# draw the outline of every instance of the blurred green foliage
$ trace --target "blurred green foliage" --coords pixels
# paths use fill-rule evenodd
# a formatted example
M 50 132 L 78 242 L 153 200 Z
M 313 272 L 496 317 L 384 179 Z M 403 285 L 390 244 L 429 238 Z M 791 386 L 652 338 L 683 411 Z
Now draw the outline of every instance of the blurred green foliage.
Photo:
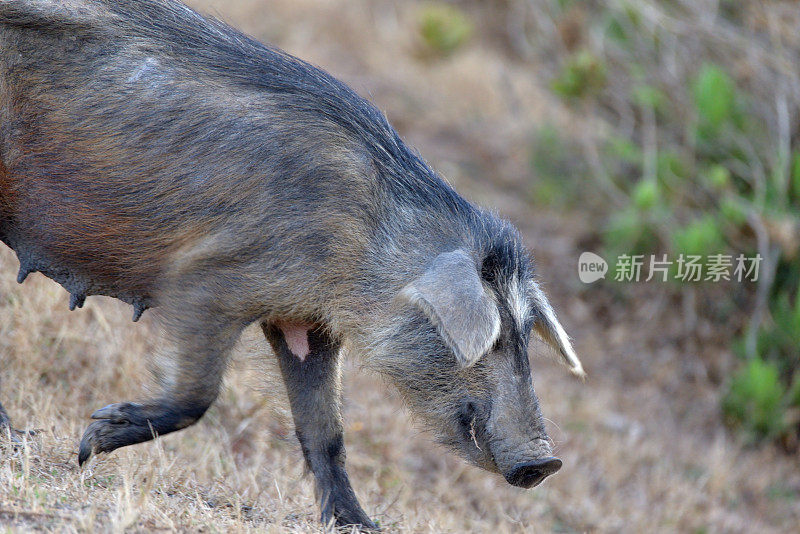
M 656 181 L 642 180 L 632 189 L 631 198 L 632 204 L 639 210 L 645 211 L 650 210 L 656 207 L 660 200 L 660 193 L 658 184 Z
M 552 89 L 561 96 L 573 98 L 580 98 L 600 91 L 605 85 L 607 73 L 605 64 L 588 50 L 582 50 L 569 57 L 559 75 L 552 82 Z
M 430 51 L 443 56 L 449 55 L 467 42 L 474 32 L 474 26 L 465 12 L 453 5 L 437 3 L 432 3 L 424 6 L 419 13 L 419 32 L 425 44 Z
M 712 214 L 707 214 L 683 226 L 673 229 L 671 236 L 672 240 L 671 247 L 675 254 L 695 255 L 699 256 L 724 253 L 727 249 L 724 237 L 721 231 L 718 218 Z
M 731 77 L 720 67 L 707 62 L 702 67 L 692 82 L 692 86 L 695 109 L 699 118 L 697 126 L 698 135 L 707 140 L 713 141 L 723 128 L 738 121 L 737 104 L 737 90 Z
M 668 108 L 668 98 L 662 91 L 652 85 L 644 84 L 637 84 L 632 88 L 631 97 L 633 102 L 641 108 L 650 108 L 661 115 L 666 112 Z
M 756 340 L 757 352 L 769 358 L 779 364 L 782 372 L 788 375 L 795 371 L 800 365 L 800 305 L 800 299 L 795 291 L 794 303 L 793 305 L 788 291 L 779 291 L 771 301 L 771 312 L 772 322 L 759 330 Z M 796 373 L 796 379 L 800 379 L 800 373 Z
M 795 202 L 800 202 L 800 152 L 794 152 L 793 156 L 792 169 L 792 187 L 791 196 Z
M 730 424 L 742 428 L 751 440 L 755 440 L 778 437 L 786 431 L 788 425 L 784 417 L 788 399 L 785 388 L 781 381 L 778 366 L 773 362 L 764 361 L 759 357 L 754 357 L 736 371 L 731 380 L 722 404 L 724 414 Z
M 574 143 L 563 137 L 553 125 L 545 125 L 536 132 L 530 155 L 530 164 L 534 173 L 541 178 L 533 184 L 530 192 L 533 201 L 551 206 L 566 207 L 571 199 L 577 195 L 577 189 L 581 187 L 587 177 L 587 170 L 581 158 L 575 158 L 575 152 L 579 149 Z
M 634 207 L 628 207 L 611 215 L 607 224 L 602 233 L 603 240 L 607 251 L 606 256 L 615 257 L 624 254 L 638 255 L 651 252 L 658 241 L 656 230 L 659 218 L 655 216 L 649 216 Z
M 742 54 L 713 37 L 693 55 L 675 53 L 684 36 L 654 22 L 632 2 L 580 4 L 558 1 L 552 8 L 553 26 L 585 24 L 579 46 L 538 58 L 552 65 L 551 90 L 579 113 L 593 112 L 605 118 L 610 131 L 596 136 L 598 155 L 589 166 L 586 152 L 554 130 L 534 136 L 531 160 L 536 200 L 553 206 L 565 203 L 564 197 L 598 212 L 606 222 L 597 233 L 608 257 L 624 254 L 667 254 L 673 260 L 681 254 L 706 256 L 720 254 L 753 256 L 768 249 L 773 272 L 759 272 L 766 300 L 764 314 L 751 314 L 757 306 L 756 283 L 740 283 L 716 288 L 695 284 L 692 289 L 705 292 L 706 300 L 741 311 L 730 344 L 739 347 L 740 362 L 730 378 L 723 380 L 723 413 L 727 422 L 757 440 L 786 440 L 797 442 L 800 435 L 800 344 L 800 149 L 782 144 L 778 125 L 765 119 L 775 107 L 775 94 L 763 91 L 775 81 L 761 63 L 743 66 Z M 740 9 L 728 2 L 718 14 L 732 30 L 743 25 Z M 674 19 L 691 24 L 693 13 L 670 1 L 659 5 Z M 586 16 L 574 18 L 577 8 Z

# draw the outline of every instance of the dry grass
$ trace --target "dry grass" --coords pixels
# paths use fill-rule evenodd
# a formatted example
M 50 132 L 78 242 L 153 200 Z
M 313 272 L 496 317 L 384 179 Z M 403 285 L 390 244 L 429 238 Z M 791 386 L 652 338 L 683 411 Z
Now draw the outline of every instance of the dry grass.
M 413 144 L 474 200 L 497 208 L 519 223 L 538 259 L 541 273 L 592 377 L 584 386 L 572 380 L 555 362 L 536 358 L 534 380 L 564 469 L 538 489 L 527 492 L 509 487 L 501 480 L 462 463 L 415 431 L 397 400 L 376 377 L 363 374 L 351 360 L 346 372 L 346 440 L 351 477 L 366 510 L 390 532 L 678 531 L 682 532 L 791 531 L 800 522 L 800 465 L 772 449 L 746 450 L 720 427 L 715 390 L 686 370 L 699 360 L 724 357 L 725 347 L 695 347 L 672 336 L 682 319 L 657 292 L 642 293 L 642 305 L 635 310 L 619 309 L 591 292 L 578 292 L 574 272 L 583 222 L 557 214 L 531 213 L 525 204 L 501 190 L 527 167 L 526 137 L 536 122 L 580 123 L 549 98 L 526 67 L 515 64 L 479 35 L 467 49 L 444 61 L 424 61 L 417 56 L 412 27 L 417 3 L 309 0 L 241 0 L 233 6 L 220 0 L 191 2 L 339 75 L 378 103 Z M 91 411 L 110 402 L 140 398 L 148 380 L 147 363 L 159 347 L 158 327 L 148 313 L 138 325 L 130 322 L 131 308 L 116 301 L 92 296 L 83 311 L 67 312 L 67 292 L 37 274 L 20 287 L 14 281 L 17 265 L 11 251 L 0 249 L 0 397 L 18 426 L 41 429 L 22 449 L 0 448 L 0 527 L 12 531 L 225 531 L 318 532 L 310 478 L 304 477 L 300 451 L 281 412 L 283 392 L 268 379 L 270 355 L 257 330 L 248 330 L 219 400 L 199 425 L 152 443 L 128 448 L 94 459 L 83 471 L 77 467 L 77 445 Z

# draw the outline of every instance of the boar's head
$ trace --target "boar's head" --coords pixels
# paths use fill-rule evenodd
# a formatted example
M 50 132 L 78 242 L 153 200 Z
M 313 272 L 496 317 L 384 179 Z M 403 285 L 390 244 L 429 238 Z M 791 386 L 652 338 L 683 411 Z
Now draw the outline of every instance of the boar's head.
M 516 235 L 480 252 L 461 248 L 438 254 L 415 280 L 405 286 L 396 299 L 394 315 L 380 345 L 380 371 L 396 385 L 416 418 L 437 436 L 438 440 L 471 462 L 485 469 L 502 474 L 511 485 L 527 488 L 533 487 L 561 467 L 561 461 L 554 457 L 533 386 L 528 354 L 529 337 L 534 333 L 559 352 L 574 374 L 583 376 L 583 369 L 544 294 L 534 280 L 529 260 Z

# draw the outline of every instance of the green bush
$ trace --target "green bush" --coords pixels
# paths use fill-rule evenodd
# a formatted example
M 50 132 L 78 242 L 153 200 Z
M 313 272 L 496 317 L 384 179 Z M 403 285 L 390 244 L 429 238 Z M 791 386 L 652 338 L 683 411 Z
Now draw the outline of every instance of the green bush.
M 643 108 L 650 108 L 660 114 L 666 113 L 668 100 L 665 94 L 659 89 L 651 85 L 645 84 L 638 84 L 633 87 L 631 96 L 634 103 Z
M 787 424 L 784 418 L 785 408 L 789 400 L 781 380 L 777 365 L 757 357 L 751 359 L 733 375 L 722 404 L 724 413 L 730 424 L 742 428 L 753 441 L 777 437 L 785 432 Z
M 705 63 L 692 83 L 694 102 L 699 121 L 698 131 L 704 137 L 709 138 L 719 133 L 724 126 L 738 116 L 736 87 L 730 76 L 720 67 L 710 63 Z
M 766 236 L 777 270 L 769 288 L 766 314 L 752 314 L 756 283 L 696 284 L 698 314 L 715 321 L 732 346 L 742 347 L 741 362 L 722 388 L 724 418 L 758 441 L 800 437 L 800 366 L 800 184 L 800 147 L 787 145 L 775 117 L 776 97 L 769 87 L 799 88 L 794 78 L 753 60 L 694 22 L 695 13 L 676 2 L 655 3 L 652 8 L 697 30 L 684 48 L 681 36 L 665 25 L 645 23 L 653 18 L 631 2 L 581 4 L 587 13 L 581 48 L 575 51 L 539 43 L 544 52 L 537 59 L 554 73 L 551 90 L 571 106 L 579 100 L 583 110 L 603 117 L 609 130 L 595 135 L 599 156 L 583 167 L 594 173 L 578 188 L 566 180 L 542 179 L 539 197 L 556 198 L 574 196 L 606 222 L 596 230 L 608 258 L 621 254 L 667 254 L 674 262 L 680 254 L 704 256 L 723 254 L 753 256 Z M 574 150 L 563 139 L 556 150 L 546 146 L 531 158 L 535 175 L 564 175 L 572 170 L 565 162 L 586 161 L 586 151 Z M 744 12 L 735 2 L 725 2 L 718 14 L 731 31 L 746 33 Z M 553 11 L 553 28 L 570 13 L 562 7 Z M 798 112 L 797 98 L 789 98 L 789 118 Z M 800 53 L 800 46 L 793 46 L 792 53 Z M 700 54 L 679 53 L 691 49 Z M 671 291 L 685 290 L 676 284 Z
M 422 8 L 419 14 L 419 32 L 426 46 L 432 51 L 441 55 L 449 55 L 467 42 L 473 33 L 474 27 L 471 21 L 465 13 L 457 7 L 445 4 L 428 4 Z
M 696 255 L 700 256 L 724 253 L 727 247 L 716 218 L 712 215 L 706 215 L 701 218 L 691 222 L 685 226 L 673 229 L 672 236 L 672 249 L 675 254 Z
M 796 297 L 792 305 L 788 292 L 780 291 L 772 300 L 770 308 L 772 322 L 761 327 L 757 340 L 757 352 L 766 355 L 781 365 L 781 371 L 789 377 L 793 371 L 800 366 L 800 297 Z
M 747 217 L 746 208 L 744 204 L 738 197 L 732 196 L 726 196 L 721 199 L 719 208 L 722 219 L 736 226 L 741 226 L 745 224 Z
M 793 154 L 791 178 L 791 188 L 790 192 L 793 200 L 796 203 L 800 203 L 800 152 L 795 151 Z
M 541 205 L 561 207 L 569 205 L 576 198 L 578 189 L 588 179 L 586 168 L 581 159 L 575 157 L 575 152 L 579 149 L 569 140 L 564 138 L 553 125 L 545 125 L 535 133 L 532 143 L 530 155 L 530 164 L 533 172 L 537 178 L 531 187 L 530 193 L 532 201 Z
M 651 253 L 658 242 L 658 238 L 654 224 L 634 208 L 628 208 L 611 215 L 608 222 L 602 231 L 602 235 L 606 257 L 616 257 L 622 254 L 639 255 Z
M 731 173 L 725 166 L 718 164 L 712 164 L 702 175 L 702 177 L 708 187 L 714 190 L 720 191 L 729 187 L 731 182 Z
M 641 180 L 634 188 L 631 195 L 632 202 L 637 209 L 642 210 L 649 210 L 655 208 L 660 199 L 658 182 L 647 180 Z
M 607 76 L 606 67 L 602 60 L 587 50 L 581 50 L 568 58 L 558 76 L 552 81 L 551 86 L 554 91 L 562 96 L 572 98 L 579 98 L 599 92 L 605 85 Z

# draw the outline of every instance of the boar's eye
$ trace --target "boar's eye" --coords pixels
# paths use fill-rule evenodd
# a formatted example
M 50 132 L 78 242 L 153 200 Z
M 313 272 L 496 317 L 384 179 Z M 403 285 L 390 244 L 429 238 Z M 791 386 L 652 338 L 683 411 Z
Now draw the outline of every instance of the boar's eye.
M 476 405 L 471 399 L 469 399 L 462 403 L 458 412 L 459 421 L 464 427 L 468 427 L 473 421 L 475 414 L 477 410 Z

